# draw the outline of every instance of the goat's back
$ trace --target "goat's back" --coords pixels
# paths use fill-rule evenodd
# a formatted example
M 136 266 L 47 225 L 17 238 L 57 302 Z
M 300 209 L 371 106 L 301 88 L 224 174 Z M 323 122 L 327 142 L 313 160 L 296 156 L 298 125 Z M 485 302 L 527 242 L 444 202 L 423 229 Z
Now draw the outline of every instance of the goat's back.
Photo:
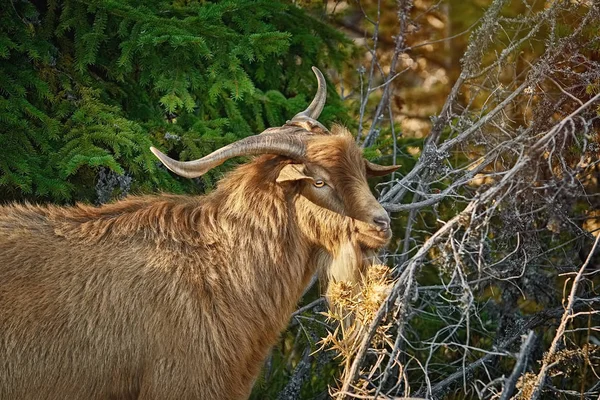
M 57 222 L 48 216 L 48 209 L 22 206 L 0 207 L 0 399 L 66 399 L 189 398 L 191 392 L 204 398 L 217 398 L 206 389 L 220 386 L 202 381 L 221 372 L 210 347 L 202 326 L 205 322 L 192 286 L 185 274 L 185 264 L 170 269 L 169 251 L 164 249 L 159 253 L 154 246 L 138 240 L 99 241 L 91 244 L 58 234 Z M 194 360 L 195 365 L 185 365 L 186 360 Z M 207 353 L 193 356 L 198 350 Z

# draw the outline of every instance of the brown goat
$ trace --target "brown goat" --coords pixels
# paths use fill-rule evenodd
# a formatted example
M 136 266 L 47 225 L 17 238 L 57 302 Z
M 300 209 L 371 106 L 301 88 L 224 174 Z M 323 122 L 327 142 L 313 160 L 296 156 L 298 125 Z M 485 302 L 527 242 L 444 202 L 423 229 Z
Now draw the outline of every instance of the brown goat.
M 351 135 L 343 128 L 334 128 L 332 134 L 316 121 L 324 101 L 324 81 L 318 70 L 319 92 L 310 107 L 284 126 L 231 144 L 199 160 L 181 164 L 152 149 L 166 166 L 183 176 L 198 176 L 232 156 L 252 154 L 261 156 L 229 173 L 212 193 L 199 197 L 165 195 L 133 197 L 97 208 L 82 204 L 72 207 L 13 205 L 0 207 L 0 399 L 246 399 L 267 353 L 283 328 L 309 280 L 320 265 L 327 264 L 336 277 L 356 274 L 352 271 L 362 260 L 362 253 L 385 245 L 390 238 L 389 217 L 370 192 L 366 178 L 369 173 L 380 175 L 394 170 L 365 162 Z M 340 267 L 349 260 L 354 260 L 354 267 Z

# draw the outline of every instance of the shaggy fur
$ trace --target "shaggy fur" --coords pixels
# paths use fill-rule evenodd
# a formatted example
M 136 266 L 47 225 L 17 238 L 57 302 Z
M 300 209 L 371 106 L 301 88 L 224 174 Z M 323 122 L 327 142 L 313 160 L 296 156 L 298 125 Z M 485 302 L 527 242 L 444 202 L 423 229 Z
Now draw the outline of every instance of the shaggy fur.
M 368 223 L 383 210 L 369 191 L 361 152 L 347 132 L 329 136 L 316 135 L 308 142 L 306 170 L 325 175 L 331 186 L 323 197 L 308 179 L 276 183 L 280 171 L 293 161 L 277 156 L 262 156 L 228 174 L 213 193 L 203 197 L 161 196 L 134 197 L 97 208 L 85 205 L 70 207 L 15 205 L 0 207 L 0 399 L 247 399 L 262 361 L 284 327 L 306 285 L 319 265 L 336 265 L 333 276 L 351 277 L 363 250 L 381 247 L 390 237 Z M 356 260 L 344 267 L 336 259 Z

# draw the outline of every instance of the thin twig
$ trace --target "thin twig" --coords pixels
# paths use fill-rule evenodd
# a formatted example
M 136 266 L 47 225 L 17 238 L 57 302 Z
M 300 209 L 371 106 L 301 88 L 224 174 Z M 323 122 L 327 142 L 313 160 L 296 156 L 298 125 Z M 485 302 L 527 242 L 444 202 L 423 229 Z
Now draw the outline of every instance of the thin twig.
M 517 358 L 517 361 L 509 378 L 505 382 L 504 389 L 501 395 L 500 400 L 509 400 L 513 392 L 518 379 L 521 375 L 525 367 L 526 367 L 529 356 L 533 349 L 533 345 L 535 341 L 536 337 L 535 333 L 532 331 L 530 331 L 523 343 L 521 347 L 520 352 Z

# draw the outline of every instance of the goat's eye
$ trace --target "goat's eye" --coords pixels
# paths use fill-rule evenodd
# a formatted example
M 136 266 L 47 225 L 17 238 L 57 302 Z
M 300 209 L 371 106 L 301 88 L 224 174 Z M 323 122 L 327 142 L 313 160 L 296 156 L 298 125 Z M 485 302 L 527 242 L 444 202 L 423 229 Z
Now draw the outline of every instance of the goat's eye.
M 320 188 L 324 186 L 325 184 L 326 183 L 322 180 L 317 180 L 314 182 L 314 186 L 318 188 Z

